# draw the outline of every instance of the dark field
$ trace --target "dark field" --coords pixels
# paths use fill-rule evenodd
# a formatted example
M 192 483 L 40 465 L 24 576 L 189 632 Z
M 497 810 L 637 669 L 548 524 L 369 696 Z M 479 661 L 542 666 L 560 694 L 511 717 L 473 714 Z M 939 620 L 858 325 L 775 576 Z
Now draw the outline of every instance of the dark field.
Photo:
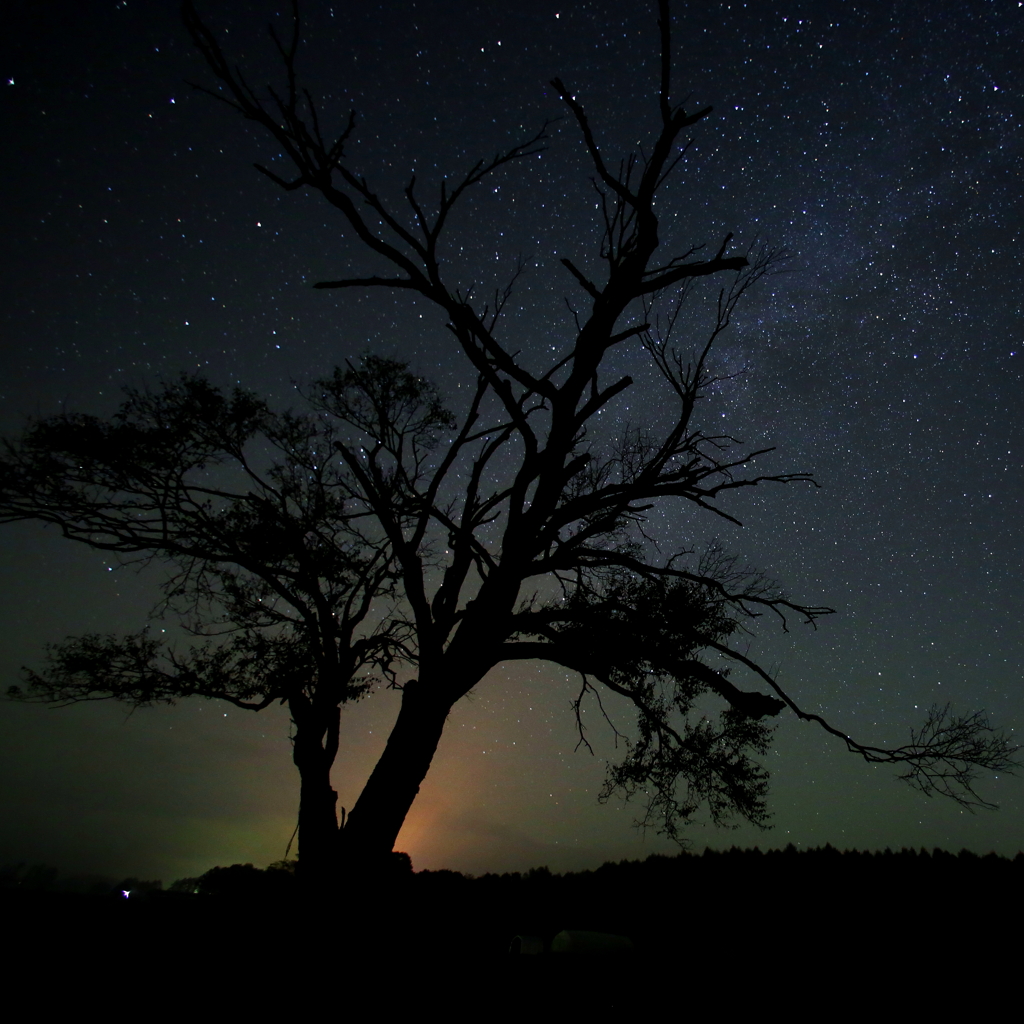
M 843 853 L 828 848 L 811 851 L 733 851 L 605 865 L 595 871 L 555 876 L 540 868 L 523 875 L 467 877 L 451 872 L 397 872 L 387 881 L 352 880 L 339 895 L 298 896 L 291 874 L 238 866 L 206 874 L 208 893 L 156 892 L 145 898 L 8 888 L 1 890 L 6 978 L 45 1005 L 162 1009 L 176 1017 L 208 1012 L 305 1018 L 311 1013 L 361 1019 L 400 1012 L 414 1019 L 561 1020 L 732 1018 L 737 1013 L 833 1020 L 885 1013 L 969 1013 L 1019 991 L 1021 965 L 1020 915 L 1024 858 L 921 852 Z M 510 956 L 515 935 L 537 935 L 547 944 L 564 928 L 628 935 L 635 948 L 628 954 Z
M 63 944 L 74 934 L 85 958 L 113 947 L 188 947 L 196 957 L 222 956 L 256 946 L 279 945 L 281 956 L 332 949 L 343 955 L 506 959 L 514 935 L 537 936 L 546 944 L 563 928 L 626 935 L 633 941 L 633 957 L 692 957 L 731 948 L 733 955 L 777 955 L 781 945 L 819 955 L 823 945 L 854 949 L 903 942 L 908 954 L 941 941 L 951 947 L 999 946 L 1009 927 L 1015 935 L 1024 882 L 1024 853 L 1012 858 L 937 851 L 840 852 L 828 847 L 810 852 L 738 850 L 606 864 L 594 871 L 553 875 L 543 867 L 526 873 L 469 877 L 454 872 L 397 870 L 385 879 L 353 879 L 335 897 L 328 893 L 300 894 L 288 871 L 239 866 L 215 869 L 194 882 L 201 892 L 140 890 L 127 899 L 112 890 L 80 893 L 10 884 L 0 890 L 7 935 L 18 934 L 44 945 L 58 933 Z

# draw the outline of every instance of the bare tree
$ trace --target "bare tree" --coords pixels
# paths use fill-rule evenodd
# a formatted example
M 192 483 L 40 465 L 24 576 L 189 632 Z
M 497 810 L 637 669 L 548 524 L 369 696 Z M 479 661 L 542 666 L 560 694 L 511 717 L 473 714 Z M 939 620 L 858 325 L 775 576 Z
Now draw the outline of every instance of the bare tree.
M 51 646 L 45 669 L 27 673 L 27 687 L 11 687 L 9 697 L 58 705 L 111 698 L 140 708 L 195 696 L 222 700 L 256 712 L 278 701 L 288 706 L 294 726 L 293 755 L 301 780 L 298 831 L 304 874 L 321 878 L 336 860 L 338 824 L 330 771 L 339 748 L 340 706 L 365 695 L 378 677 L 393 680 L 395 659 L 408 656 L 405 627 L 373 602 L 387 601 L 396 581 L 390 545 L 351 504 L 352 481 L 334 445 L 337 436 L 331 420 L 315 414 L 274 413 L 262 400 L 239 390 L 227 396 L 200 378 L 185 377 L 153 393 L 132 391 L 111 420 L 69 413 L 35 422 L 0 458 L 0 520 L 33 519 L 56 525 L 64 536 L 129 561 L 169 563 L 160 612 L 172 612 L 199 642 L 182 651 L 147 630 L 129 636 L 85 635 Z M 373 364 L 426 408 L 416 425 L 418 438 L 449 420 L 425 387 L 393 364 Z M 410 427 L 396 409 L 396 430 Z
M 700 557 L 686 543 L 668 560 L 652 560 L 642 527 L 651 508 L 674 499 L 732 520 L 720 501 L 733 490 L 771 484 L 814 483 L 806 472 L 757 474 L 752 463 L 767 451 L 744 451 L 735 438 L 706 429 L 697 408 L 717 382 L 709 357 L 741 298 L 780 257 L 768 249 L 735 253 L 730 234 L 710 253 L 700 246 L 659 258 L 662 228 L 656 198 L 682 156 L 687 130 L 709 115 L 711 108 L 689 111 L 673 102 L 669 0 L 657 0 L 661 71 L 654 96 L 658 125 L 643 151 L 610 163 L 582 101 L 558 78 L 551 82 L 577 126 L 591 166 L 604 229 L 588 261 L 567 254 L 561 261 L 587 305 L 563 351 L 547 367 L 531 368 L 539 355 L 509 336 L 503 316 L 515 280 L 484 304 L 474 298 L 470 283 L 452 279 L 443 257 L 455 204 L 484 179 L 545 147 L 546 129 L 473 167 L 454 184 L 442 179 L 432 202 L 425 199 L 414 176 L 397 206 L 380 196 L 352 164 L 348 151 L 357 124 L 353 113 L 335 137 L 323 135 L 323 117 L 296 74 L 301 23 L 294 3 L 292 37 L 284 42 L 271 30 L 286 73 L 286 86 L 261 95 L 229 61 L 216 37 L 186 0 L 184 22 L 218 83 L 206 91 L 265 129 L 295 167 L 290 179 L 256 166 L 284 190 L 313 189 L 340 214 L 342 226 L 392 271 L 321 282 L 314 287 L 412 292 L 432 302 L 476 376 L 476 392 L 440 459 L 425 459 L 394 426 L 374 375 L 351 369 L 322 390 L 322 407 L 358 433 L 337 445 L 366 505 L 392 546 L 416 635 L 418 678 L 404 687 L 401 710 L 382 756 L 345 824 L 345 849 L 353 856 L 379 856 L 390 850 L 433 757 L 450 710 L 500 661 L 538 657 L 578 671 L 584 680 L 575 707 L 599 684 L 633 704 L 640 734 L 608 777 L 606 793 L 646 794 L 648 820 L 671 835 L 703 805 L 717 822 L 736 814 L 763 823 L 767 774 L 752 756 L 766 752 L 771 731 L 763 721 L 786 709 L 821 726 L 870 762 L 902 764 L 910 781 L 927 793 L 941 792 L 969 806 L 983 803 L 971 786 L 979 773 L 1012 767 L 1015 749 L 978 714 L 960 718 L 937 708 L 906 745 L 891 750 L 860 744 L 818 716 L 803 712 L 773 677 L 728 641 L 763 613 L 811 623 L 831 609 L 793 602 L 771 584 L 714 550 Z M 654 434 L 628 430 L 618 444 L 602 443 L 596 424 L 633 382 L 608 373 L 608 353 L 632 339 L 642 345 L 676 411 L 672 425 Z M 677 344 L 673 337 L 696 280 L 722 276 L 708 335 Z M 729 666 L 749 672 L 772 692 L 744 691 L 729 678 Z M 696 700 L 710 693 L 725 706 L 715 723 L 695 711 Z

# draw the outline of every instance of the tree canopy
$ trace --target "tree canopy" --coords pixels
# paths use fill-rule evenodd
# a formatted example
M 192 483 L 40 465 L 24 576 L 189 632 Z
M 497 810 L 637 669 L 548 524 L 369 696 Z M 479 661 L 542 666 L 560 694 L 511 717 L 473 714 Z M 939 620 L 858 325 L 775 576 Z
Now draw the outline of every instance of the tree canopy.
M 27 672 L 27 687 L 10 687 L 8 696 L 57 704 L 114 698 L 140 708 L 193 696 L 222 700 L 255 712 L 277 701 L 288 705 L 295 727 L 294 758 L 302 779 L 300 825 L 308 863 L 333 836 L 336 798 L 328 777 L 339 746 L 339 706 L 366 695 L 376 678 L 393 679 L 395 659 L 406 653 L 407 628 L 397 619 L 388 619 L 374 601 L 387 602 L 395 587 L 389 544 L 350 508 L 352 484 L 336 450 L 333 421 L 313 413 L 274 412 L 262 399 L 240 390 L 227 395 L 199 377 L 184 376 L 153 391 L 127 390 L 125 401 L 110 420 L 70 412 L 32 423 L 17 443 L 7 443 L 0 471 L 4 520 L 32 518 L 58 526 L 64 536 L 131 561 L 167 563 L 160 613 L 170 614 L 200 641 L 182 649 L 147 629 L 129 636 L 87 634 L 50 646 L 45 669 Z M 393 364 L 373 363 L 396 387 L 416 390 L 417 382 Z

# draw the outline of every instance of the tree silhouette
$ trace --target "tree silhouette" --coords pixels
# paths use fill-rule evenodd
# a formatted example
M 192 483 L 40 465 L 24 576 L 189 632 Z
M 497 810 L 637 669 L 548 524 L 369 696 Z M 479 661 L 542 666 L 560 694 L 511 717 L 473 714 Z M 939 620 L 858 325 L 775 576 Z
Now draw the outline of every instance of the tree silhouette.
M 184 22 L 218 83 L 205 91 L 263 127 L 295 168 L 290 178 L 256 167 L 283 189 L 318 191 L 373 260 L 391 270 L 321 282 L 314 287 L 412 292 L 432 303 L 476 377 L 475 392 L 441 458 L 431 462 L 412 453 L 403 432 L 395 430 L 372 375 L 354 375 L 324 398 L 324 408 L 360 433 L 356 443 L 337 443 L 364 501 L 391 543 L 417 638 L 418 678 L 403 689 L 402 706 L 385 750 L 344 826 L 345 851 L 356 857 L 380 857 L 390 849 L 429 766 L 451 708 L 502 661 L 537 657 L 577 670 L 584 681 L 575 709 L 598 683 L 633 704 L 640 735 L 607 779 L 606 793 L 646 794 L 647 820 L 671 835 L 703 805 L 717 822 L 736 814 L 763 823 L 767 774 L 750 755 L 765 753 L 771 732 L 763 721 L 787 708 L 831 732 L 868 761 L 903 764 L 908 779 L 926 793 L 942 792 L 969 806 L 982 803 L 971 787 L 978 772 L 1011 767 L 1015 749 L 979 715 L 959 717 L 937 708 L 903 747 L 884 749 L 858 743 L 820 717 L 801 710 L 773 677 L 727 642 L 737 629 L 766 612 L 811 623 L 831 609 L 792 602 L 771 583 L 715 550 L 699 555 L 684 542 L 670 559 L 653 561 L 642 528 L 650 510 L 672 498 L 735 522 L 720 500 L 734 490 L 768 484 L 813 483 L 808 473 L 757 474 L 751 464 L 766 451 L 744 451 L 735 438 L 707 428 L 696 412 L 719 380 L 708 358 L 742 297 L 782 256 L 767 248 L 733 252 L 731 234 L 710 254 L 699 245 L 659 258 L 664 226 L 656 199 L 685 151 L 685 132 L 711 113 L 673 103 L 669 3 L 658 0 L 659 78 L 654 98 L 657 126 L 642 150 L 610 164 L 581 99 L 557 77 L 551 83 L 575 121 L 592 167 L 602 229 L 590 255 L 560 259 L 588 308 L 575 312 L 575 334 L 549 363 L 503 317 L 520 271 L 486 303 L 476 298 L 471 283 L 451 277 L 451 213 L 462 198 L 488 177 L 545 148 L 546 128 L 471 168 L 459 181 L 442 180 L 431 203 L 413 176 L 397 206 L 377 192 L 349 159 L 357 119 L 351 113 L 336 137 L 323 134 L 324 117 L 296 73 L 301 23 L 293 1 L 291 39 L 271 34 L 284 66 L 286 86 L 259 96 L 188 0 L 183 3 Z M 628 342 L 639 344 L 664 384 L 661 400 L 676 412 L 661 432 L 624 428 L 615 442 L 598 425 L 633 382 L 611 372 L 609 353 Z M 707 335 L 677 341 L 682 311 L 699 281 L 713 276 L 725 279 L 712 297 Z M 773 694 L 744 691 L 728 678 L 730 666 L 752 672 Z M 695 701 L 709 693 L 725 704 L 716 722 L 695 712 Z M 445 547 L 441 566 L 428 554 Z
M 767 247 L 733 253 L 730 234 L 712 252 L 696 246 L 659 258 L 664 228 L 658 194 L 682 157 L 686 131 L 711 113 L 672 103 L 670 18 L 667 0 L 659 1 L 660 73 L 654 97 L 656 128 L 644 150 L 610 165 L 583 104 L 560 79 L 552 83 L 574 120 L 591 163 L 601 226 L 591 253 L 561 258 L 569 282 L 582 296 L 571 337 L 555 355 L 515 338 L 516 325 L 504 316 L 519 273 L 484 303 L 469 282 L 452 279 L 452 210 L 475 185 L 544 148 L 545 129 L 441 186 L 428 204 L 413 177 L 397 207 L 376 192 L 349 159 L 355 116 L 332 138 L 296 71 L 299 17 L 287 43 L 272 33 L 286 71 L 286 87 L 260 98 L 186 0 L 184 22 L 220 85 L 207 91 L 265 129 L 295 167 L 290 180 L 260 167 L 279 187 L 317 191 L 366 250 L 371 271 L 322 283 L 315 287 L 412 293 L 431 302 L 463 356 L 473 382 L 457 416 L 444 411 L 433 389 L 396 363 L 371 357 L 336 371 L 309 391 L 313 414 L 274 416 L 252 396 L 215 400 L 225 409 L 253 406 L 254 426 L 191 430 L 183 418 L 180 444 L 146 411 L 157 399 L 133 394 L 113 425 L 71 416 L 37 424 L 7 455 L 0 482 L 0 515 L 56 522 L 68 537 L 117 552 L 170 558 L 180 569 L 168 592 L 205 629 L 210 622 L 234 630 L 234 640 L 166 658 L 158 672 L 148 637 L 58 647 L 49 672 L 32 678 L 38 700 L 125 696 L 140 703 L 199 691 L 257 706 L 281 697 L 290 703 L 300 737 L 309 708 L 312 763 L 328 766 L 338 742 L 337 705 L 358 693 L 363 666 L 389 672 L 399 656 L 416 662 L 416 678 L 401 685 L 401 708 L 380 758 L 339 832 L 329 782 L 319 766 L 310 799 L 323 835 L 340 836 L 336 854 L 352 869 L 385 862 L 430 765 L 452 708 L 502 662 L 538 658 L 570 669 L 583 680 L 574 702 L 583 745 L 582 702 L 625 701 L 638 720 L 622 761 L 609 770 L 605 791 L 646 802 L 641 820 L 672 836 L 703 810 L 718 824 L 736 816 L 764 824 L 768 776 L 757 759 L 769 749 L 772 718 L 787 709 L 835 735 L 868 761 L 901 765 L 910 783 L 969 805 L 984 804 L 971 787 L 980 772 L 1011 769 L 1015 748 L 981 717 L 936 709 L 904 747 L 866 746 L 800 706 L 733 639 L 763 615 L 812 623 L 831 609 L 798 602 L 715 547 L 700 552 L 683 536 L 671 557 L 659 557 L 643 531 L 651 512 L 672 502 L 735 522 L 722 500 L 733 491 L 772 484 L 814 484 L 808 473 L 757 473 L 753 463 L 770 449 L 750 451 L 699 414 L 721 378 L 711 356 L 742 298 L 781 258 Z M 631 428 L 620 412 L 632 378 L 612 373 L 611 354 L 627 343 L 657 373 L 666 425 Z M 235 440 L 234 429 L 277 452 L 274 472 L 255 473 Z M 102 661 L 115 652 L 127 666 L 122 690 L 96 688 Z M 707 332 L 685 334 L 687 305 L 707 297 Z M 243 476 L 242 488 L 214 482 L 222 465 Z M 747 674 L 770 692 L 744 689 Z M 207 384 L 178 385 L 215 395 Z
M 361 698 L 380 675 L 392 679 L 395 658 L 406 653 L 401 621 L 382 619 L 374 599 L 386 599 L 395 587 L 392 554 L 386 538 L 368 533 L 358 515 L 349 509 L 352 482 L 336 450 L 333 422 L 315 414 L 274 413 L 261 399 L 239 390 L 227 396 L 200 378 L 185 377 L 153 393 L 127 390 L 126 400 L 110 420 L 68 413 L 32 423 L 18 442 L 8 444 L 0 467 L 1 517 L 7 521 L 30 518 L 57 525 L 68 538 L 131 560 L 168 562 L 174 569 L 165 579 L 163 608 L 203 641 L 182 651 L 146 630 L 130 636 L 86 635 L 50 646 L 44 670 L 27 672 L 27 688 L 11 687 L 10 697 L 59 705 L 112 698 L 141 708 L 194 696 L 224 700 L 240 708 L 259 711 L 278 701 L 288 706 L 294 726 L 293 757 L 301 778 L 298 832 L 305 873 L 319 875 L 334 861 L 338 823 L 330 771 L 339 747 L 340 705 Z M 426 387 L 392 363 L 373 361 L 377 374 L 425 402 L 426 416 L 415 425 L 426 433 L 448 421 Z

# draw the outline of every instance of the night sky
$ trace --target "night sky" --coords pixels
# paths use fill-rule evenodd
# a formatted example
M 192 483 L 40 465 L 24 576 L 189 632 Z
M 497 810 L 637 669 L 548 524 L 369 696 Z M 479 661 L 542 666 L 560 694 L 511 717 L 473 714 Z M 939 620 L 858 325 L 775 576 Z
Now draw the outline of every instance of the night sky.
M 754 446 L 777 445 L 765 468 L 814 472 L 822 486 L 761 489 L 726 503 L 742 530 L 666 504 L 651 527 L 668 549 L 715 538 L 784 583 L 794 599 L 836 607 L 837 615 L 784 636 L 765 621 L 750 649 L 802 703 L 865 742 L 898 744 L 934 702 L 985 709 L 995 724 L 1024 730 L 1022 599 L 1024 560 L 1019 236 L 1022 230 L 1022 5 L 1014 2 L 815 2 L 676 5 L 677 93 L 714 108 L 659 209 L 672 212 L 662 246 L 676 251 L 735 232 L 738 247 L 761 239 L 793 255 L 746 303 L 718 351 L 719 367 L 747 372 L 709 401 L 704 414 Z M 123 385 L 143 386 L 191 370 L 295 404 L 296 386 L 367 350 L 407 359 L 457 403 L 466 368 L 438 313 L 406 297 L 311 290 L 312 282 L 374 269 L 343 233 L 340 220 L 317 194 L 284 193 L 250 166 L 257 160 L 288 174 L 270 139 L 185 82 L 210 80 L 180 26 L 176 3 L 41 0 L 6 15 L 0 83 L 7 155 L 3 162 L 2 431 L 10 435 L 32 414 L 113 411 Z M 603 1 L 559 4 L 396 0 L 379 5 L 306 0 L 308 44 L 301 65 L 336 125 L 354 107 L 360 116 L 350 162 L 393 197 L 414 170 L 425 183 L 456 175 L 562 113 L 548 81 L 559 74 L 588 107 L 609 154 L 634 148 L 654 124 L 656 29 L 653 5 Z M 253 714 L 199 700 L 150 711 L 103 703 L 64 710 L 0 703 L 0 863 L 41 860 L 67 870 L 172 879 L 220 864 L 279 860 L 294 826 L 298 787 L 283 708 Z M 632 830 L 633 808 L 596 803 L 612 738 L 593 725 L 596 758 L 574 750 L 574 678 L 533 664 L 498 669 L 455 709 L 431 773 L 398 842 L 418 868 L 566 870 L 673 848 Z M 691 828 L 694 847 L 741 844 L 1016 851 L 1024 846 L 1024 780 L 985 779 L 979 791 L 1002 809 L 974 815 L 906 788 L 889 768 L 866 766 L 815 727 L 783 716 L 772 756 L 774 830 Z M 558 259 L 591 253 L 597 232 L 588 172 L 574 124 L 560 120 L 545 154 L 514 165 L 472 195 L 453 228 L 466 278 L 487 287 L 508 277 L 520 253 L 530 264 L 513 303 L 522 351 L 543 353 L 572 339 L 564 296 L 579 297 Z M 0 528 L 0 685 L 16 683 L 20 665 L 38 665 L 43 644 L 74 633 L 139 630 L 157 598 L 158 566 L 138 575 L 31 523 Z M 333 774 L 341 805 L 350 808 L 383 742 L 398 696 L 386 690 L 344 713 L 343 745 Z M 207 0 L 198 6 L 257 84 L 276 74 L 265 26 L 283 5 Z M 638 377 L 613 414 L 633 421 L 649 413 L 640 345 L 616 351 L 615 367 Z

